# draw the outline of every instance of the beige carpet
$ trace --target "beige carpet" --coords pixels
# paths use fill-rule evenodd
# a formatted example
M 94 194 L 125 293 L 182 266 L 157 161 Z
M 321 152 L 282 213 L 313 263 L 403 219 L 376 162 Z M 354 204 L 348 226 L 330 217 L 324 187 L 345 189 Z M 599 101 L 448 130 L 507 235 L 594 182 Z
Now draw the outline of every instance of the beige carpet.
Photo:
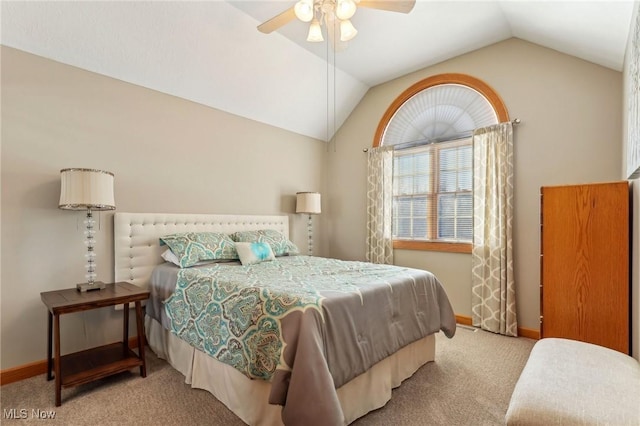
M 455 337 L 449 340 L 440 333 L 437 337 L 436 361 L 424 366 L 394 391 L 392 400 L 385 406 L 356 421 L 354 425 L 502 425 L 510 396 L 535 341 L 529 339 L 506 337 L 459 327 Z M 45 375 L 0 387 L 1 424 L 13 424 L 31 422 L 70 425 L 243 425 L 241 421 L 206 391 L 192 389 L 184 383 L 184 377 L 147 350 L 147 378 L 140 378 L 137 369 L 86 385 L 62 390 L 62 407 L 54 407 L 54 383 L 46 381 Z M 37 419 L 38 411 L 45 416 L 49 413 L 55 414 L 54 420 Z

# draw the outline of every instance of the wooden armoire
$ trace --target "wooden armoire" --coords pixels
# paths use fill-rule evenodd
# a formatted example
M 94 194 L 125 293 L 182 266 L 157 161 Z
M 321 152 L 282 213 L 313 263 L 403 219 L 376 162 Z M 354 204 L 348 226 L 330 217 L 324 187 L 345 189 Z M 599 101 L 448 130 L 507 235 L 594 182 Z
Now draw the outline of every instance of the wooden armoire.
M 621 182 L 541 187 L 541 337 L 561 337 L 593 343 L 626 353 L 630 351 L 630 273 L 629 260 L 630 240 L 629 183 Z

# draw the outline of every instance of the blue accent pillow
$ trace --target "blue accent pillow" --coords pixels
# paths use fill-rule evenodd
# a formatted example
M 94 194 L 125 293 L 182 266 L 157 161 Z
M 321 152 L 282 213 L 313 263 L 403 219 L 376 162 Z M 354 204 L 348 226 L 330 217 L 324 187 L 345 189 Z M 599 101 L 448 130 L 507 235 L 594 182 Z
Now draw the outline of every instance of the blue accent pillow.
M 248 265 L 275 260 L 275 257 L 270 245 L 265 242 L 238 242 L 236 245 L 236 249 L 242 265 Z
M 265 242 L 269 244 L 275 256 L 294 255 L 300 253 L 296 245 L 285 237 L 281 232 L 271 229 L 263 229 L 265 230 L 249 231 L 240 231 L 231 235 L 232 238 L 236 243 L 241 242 Z
M 179 260 L 179 266 L 184 268 L 196 265 L 198 262 L 212 260 L 238 260 L 238 254 L 236 250 L 234 241 L 227 234 L 211 232 L 187 232 L 160 237 L 160 245 L 167 245 Z

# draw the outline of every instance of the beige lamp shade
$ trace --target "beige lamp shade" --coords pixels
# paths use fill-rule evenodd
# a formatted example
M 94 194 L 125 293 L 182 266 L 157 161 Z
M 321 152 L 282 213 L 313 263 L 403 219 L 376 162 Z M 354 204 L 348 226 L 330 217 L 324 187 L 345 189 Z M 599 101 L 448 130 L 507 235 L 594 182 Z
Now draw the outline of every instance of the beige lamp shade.
M 114 191 L 114 174 L 110 172 L 95 169 L 75 168 L 70 168 L 61 170 L 61 188 L 59 204 L 59 209 L 78 210 L 83 210 L 87 209 L 98 210 L 115 210 Z
M 296 197 L 297 195 L 296 204 L 296 213 L 319 214 L 321 213 L 321 194 L 317 192 L 300 192 L 296 193 Z

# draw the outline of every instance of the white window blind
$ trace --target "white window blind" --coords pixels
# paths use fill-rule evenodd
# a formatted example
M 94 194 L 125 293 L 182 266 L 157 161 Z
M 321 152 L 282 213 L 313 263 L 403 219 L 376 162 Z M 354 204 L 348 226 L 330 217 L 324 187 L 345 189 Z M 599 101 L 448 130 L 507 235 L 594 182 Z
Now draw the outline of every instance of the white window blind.
M 427 241 L 460 242 L 471 242 L 473 229 L 472 218 L 472 155 L 471 138 L 454 141 L 435 143 L 394 152 L 393 201 L 393 239 Z

